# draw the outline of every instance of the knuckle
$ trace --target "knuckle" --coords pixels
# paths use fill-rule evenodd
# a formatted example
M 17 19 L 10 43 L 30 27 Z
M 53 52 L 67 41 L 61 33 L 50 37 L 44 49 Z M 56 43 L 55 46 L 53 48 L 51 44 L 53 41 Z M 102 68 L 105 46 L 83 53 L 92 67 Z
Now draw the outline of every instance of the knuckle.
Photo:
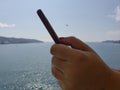
M 71 41 L 75 40 L 76 38 L 77 37 L 71 36 L 69 37 Z
M 51 46 L 50 51 L 51 54 L 54 54 L 56 45 L 55 44 Z
M 57 78 L 57 73 L 55 67 L 52 67 L 51 73 L 52 71 L 53 76 Z
M 52 64 L 54 65 L 56 61 L 54 55 L 52 58 Z
M 55 44 L 53 45 L 52 45 L 50 49 L 50 53 L 54 55 L 56 51 L 57 52 L 60 51 L 62 49 L 63 45 L 61 44 Z
M 51 70 L 53 76 L 57 79 L 59 79 L 60 81 L 61 77 L 59 70 L 53 66 L 52 68 L 52 72 Z

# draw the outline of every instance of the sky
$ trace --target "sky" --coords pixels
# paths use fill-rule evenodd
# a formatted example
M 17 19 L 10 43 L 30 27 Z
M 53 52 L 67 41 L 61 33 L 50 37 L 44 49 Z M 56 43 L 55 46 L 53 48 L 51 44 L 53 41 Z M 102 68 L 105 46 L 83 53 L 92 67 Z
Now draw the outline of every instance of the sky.
M 93 41 L 114 40 L 120 40 L 120 0 L 0 0 L 0 36 L 23 38 L 25 38 L 36 39 L 44 41 L 53 41 L 49 35 L 46 29 L 35 12 L 39 9 L 43 9 L 42 10 L 50 22 L 54 29 L 60 38 L 61 37 L 74 36 L 84 41 Z

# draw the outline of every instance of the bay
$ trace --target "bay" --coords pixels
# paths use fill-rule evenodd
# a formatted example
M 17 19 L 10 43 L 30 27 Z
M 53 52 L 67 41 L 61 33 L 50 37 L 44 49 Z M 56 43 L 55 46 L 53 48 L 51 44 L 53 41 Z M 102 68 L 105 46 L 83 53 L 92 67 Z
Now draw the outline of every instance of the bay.
M 12 44 L 0 45 L 0 90 L 60 90 L 59 86 L 58 86 L 57 82 L 51 73 L 51 61 L 50 48 L 53 43 L 34 43 L 30 44 Z M 120 69 L 120 44 L 106 43 L 86 43 L 89 45 L 97 52 L 107 65 L 108 65 L 112 68 L 116 68 Z

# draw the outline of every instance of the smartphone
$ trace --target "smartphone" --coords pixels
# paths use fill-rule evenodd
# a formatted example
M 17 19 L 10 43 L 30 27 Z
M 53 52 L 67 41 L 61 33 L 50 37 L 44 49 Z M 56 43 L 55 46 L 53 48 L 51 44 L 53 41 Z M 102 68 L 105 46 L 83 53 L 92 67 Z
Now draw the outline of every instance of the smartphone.
M 37 9 L 37 13 L 42 22 L 46 28 L 52 38 L 56 44 L 59 44 L 59 42 L 60 44 L 59 39 L 56 33 L 53 28 L 44 14 L 40 8 L 38 11 Z

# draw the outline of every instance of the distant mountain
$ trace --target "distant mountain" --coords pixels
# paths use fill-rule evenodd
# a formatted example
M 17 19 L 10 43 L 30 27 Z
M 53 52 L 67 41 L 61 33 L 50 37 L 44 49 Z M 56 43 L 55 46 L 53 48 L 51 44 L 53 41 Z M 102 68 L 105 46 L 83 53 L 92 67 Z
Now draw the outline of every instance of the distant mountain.
M 107 41 L 103 41 L 103 43 L 119 43 L 120 45 L 120 40 L 105 40 Z
M 25 43 L 42 43 L 43 41 L 36 40 L 34 39 L 29 39 L 21 38 L 17 38 L 11 37 L 13 38 L 0 36 L 0 44 L 12 44 Z

